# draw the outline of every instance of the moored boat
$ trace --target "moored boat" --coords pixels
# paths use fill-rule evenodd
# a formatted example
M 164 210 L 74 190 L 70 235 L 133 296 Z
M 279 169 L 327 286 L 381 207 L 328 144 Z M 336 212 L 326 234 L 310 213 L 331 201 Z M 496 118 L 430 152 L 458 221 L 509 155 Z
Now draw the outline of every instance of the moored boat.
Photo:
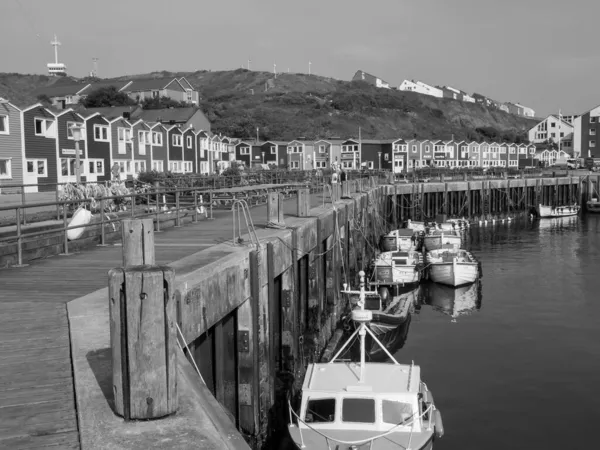
M 556 207 L 539 204 L 538 213 L 539 218 L 558 217 L 571 216 L 579 214 L 580 206 L 576 204 L 572 205 L 564 206 L 556 206 Z
M 426 257 L 430 279 L 435 282 L 451 286 L 461 286 L 475 282 L 479 276 L 479 263 L 471 253 L 465 250 L 452 247 L 448 245 L 442 248 L 428 252 Z
M 460 233 L 456 231 L 451 231 L 433 230 L 428 234 L 423 237 L 423 245 L 426 250 L 430 251 L 438 249 L 445 245 L 451 245 L 457 248 L 460 248 L 462 240 Z
M 413 250 L 406 252 L 399 251 L 391 252 L 382 252 L 372 261 L 371 268 L 373 273 L 372 280 L 369 284 L 376 287 L 382 297 L 383 302 L 387 304 L 390 295 L 395 295 L 396 291 L 395 288 L 413 285 L 420 282 L 422 275 L 423 257 L 421 253 Z
M 345 284 L 343 293 L 360 295 L 359 308 L 352 311 L 352 319 L 359 325 L 329 363 L 309 363 L 302 387 L 299 411 L 295 412 L 289 403 L 290 423 L 288 429 L 291 438 L 298 448 L 320 450 L 340 449 L 365 448 L 389 449 L 410 448 L 414 450 L 432 449 L 434 439 L 444 436 L 441 414 L 434 403 L 432 394 L 422 380 L 420 367 L 414 364 L 400 364 L 369 329 L 368 324 L 372 319 L 372 312 L 364 309 L 365 291 L 364 272 L 360 271 L 360 291 L 350 291 Z M 368 334 L 377 343 L 389 358 L 390 362 L 366 362 L 365 339 Z M 336 361 L 338 357 L 356 337 L 360 336 L 360 362 Z
M 417 249 L 420 239 L 416 230 L 406 229 L 400 229 L 394 230 L 382 236 L 380 242 L 380 247 L 382 251 L 404 251 L 404 252 Z
M 600 201 L 597 200 L 599 199 L 594 197 L 594 198 L 586 202 L 587 212 L 594 213 L 600 213 Z

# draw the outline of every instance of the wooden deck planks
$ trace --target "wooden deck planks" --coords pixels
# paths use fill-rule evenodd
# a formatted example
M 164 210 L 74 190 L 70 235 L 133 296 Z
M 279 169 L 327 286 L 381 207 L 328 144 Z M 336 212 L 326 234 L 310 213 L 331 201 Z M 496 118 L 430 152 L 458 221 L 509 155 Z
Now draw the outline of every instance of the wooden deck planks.
M 0 268 L 0 449 L 80 449 L 75 406 L 66 303 L 96 290 L 107 287 L 107 270 L 122 265 L 122 247 L 118 246 L 96 247 L 68 256 L 56 256 L 31 262 L 26 268 Z M 215 211 L 215 220 L 186 225 L 180 228 L 171 228 L 155 234 L 157 264 L 166 264 L 219 243 L 230 241 L 233 236 L 231 211 Z M 266 206 L 258 206 L 251 211 L 256 228 L 266 224 Z M 285 204 L 286 215 L 295 211 L 295 202 L 288 200 Z

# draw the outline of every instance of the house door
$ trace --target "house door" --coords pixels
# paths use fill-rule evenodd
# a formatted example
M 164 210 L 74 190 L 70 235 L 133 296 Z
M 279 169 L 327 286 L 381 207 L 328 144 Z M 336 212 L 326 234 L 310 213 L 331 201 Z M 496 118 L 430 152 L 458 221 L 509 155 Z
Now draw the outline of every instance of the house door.
M 28 159 L 26 163 L 26 168 L 24 176 L 23 185 L 36 185 L 34 186 L 25 186 L 23 190 L 27 193 L 38 193 L 38 186 L 37 188 L 38 181 L 38 173 L 37 160 Z

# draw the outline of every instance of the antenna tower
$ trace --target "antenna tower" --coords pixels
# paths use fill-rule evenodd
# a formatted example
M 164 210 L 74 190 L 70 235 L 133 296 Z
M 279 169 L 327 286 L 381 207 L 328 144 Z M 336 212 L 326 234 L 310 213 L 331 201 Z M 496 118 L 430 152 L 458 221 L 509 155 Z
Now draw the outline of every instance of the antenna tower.
M 56 34 L 54 35 L 54 39 L 55 40 L 51 41 L 51 45 L 54 47 L 55 59 L 55 64 L 58 64 L 58 48 L 61 44 L 58 40 Z

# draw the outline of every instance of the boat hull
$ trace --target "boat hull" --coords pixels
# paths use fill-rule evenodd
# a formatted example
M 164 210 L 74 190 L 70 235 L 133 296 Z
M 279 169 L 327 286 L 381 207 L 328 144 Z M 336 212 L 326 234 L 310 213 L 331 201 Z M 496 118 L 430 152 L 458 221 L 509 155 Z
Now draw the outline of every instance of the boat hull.
M 578 205 L 566 206 L 553 207 L 549 206 L 545 206 L 540 204 L 538 210 L 539 218 L 564 217 L 578 215 L 580 208 Z
M 429 267 L 429 275 L 431 280 L 437 283 L 443 284 L 454 287 L 461 286 L 473 283 L 478 279 L 478 267 L 477 263 L 444 262 L 445 263 L 432 263 Z
M 406 286 L 420 283 L 422 273 L 415 265 L 406 266 L 392 267 L 388 265 L 374 265 L 375 277 L 374 281 L 370 283 L 373 286 L 379 285 L 380 286 L 388 286 L 397 285 Z
M 454 246 L 458 248 L 461 244 L 461 237 L 456 235 L 448 234 L 449 235 L 443 234 L 444 235 L 424 236 L 424 246 L 427 251 L 436 250 L 441 248 L 445 244 Z

